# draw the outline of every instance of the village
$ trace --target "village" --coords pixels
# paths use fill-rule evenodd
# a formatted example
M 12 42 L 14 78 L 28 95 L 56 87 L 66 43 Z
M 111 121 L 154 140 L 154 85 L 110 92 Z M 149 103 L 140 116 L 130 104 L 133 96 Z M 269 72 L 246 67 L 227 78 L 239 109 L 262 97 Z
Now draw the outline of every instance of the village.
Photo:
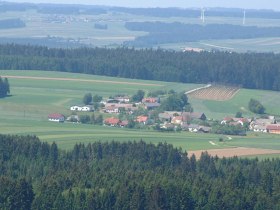
M 242 113 L 240 113 L 235 116 L 226 116 L 220 120 L 208 119 L 205 113 L 198 112 L 194 112 L 192 107 L 187 102 L 180 107 L 181 111 L 176 111 L 179 107 L 168 108 L 165 111 L 161 97 L 144 97 L 145 93 L 141 90 L 133 96 L 119 95 L 104 100 L 101 96 L 93 96 L 87 93 L 84 97 L 84 105 L 74 105 L 70 107 L 71 115 L 68 116 L 58 113 L 49 114 L 48 120 L 54 122 L 68 122 L 75 123 L 96 124 L 106 126 L 124 128 L 152 129 L 164 132 L 181 131 L 222 134 L 233 135 L 246 135 L 247 130 L 248 131 L 267 133 L 280 134 L 280 123 L 276 120 L 275 116 L 255 117 L 250 118 L 242 117 Z M 177 95 L 172 90 L 168 97 Z M 169 101 L 165 98 L 164 102 Z

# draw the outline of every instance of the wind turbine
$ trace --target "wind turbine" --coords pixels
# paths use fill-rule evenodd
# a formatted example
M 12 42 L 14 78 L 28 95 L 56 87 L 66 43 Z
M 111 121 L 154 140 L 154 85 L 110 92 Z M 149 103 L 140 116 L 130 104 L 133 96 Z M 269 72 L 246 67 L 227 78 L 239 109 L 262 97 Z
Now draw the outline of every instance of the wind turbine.
M 203 7 L 201 10 L 201 16 L 200 18 L 204 24 L 205 20 L 205 9 Z
M 243 16 L 243 25 L 245 25 L 246 21 L 246 11 L 244 9 Z

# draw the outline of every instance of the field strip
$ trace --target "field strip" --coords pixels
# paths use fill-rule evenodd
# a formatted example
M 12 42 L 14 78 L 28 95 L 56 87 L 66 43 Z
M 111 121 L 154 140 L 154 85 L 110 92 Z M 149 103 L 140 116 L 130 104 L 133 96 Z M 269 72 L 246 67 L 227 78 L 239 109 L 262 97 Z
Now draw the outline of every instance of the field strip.
M 203 87 L 196 88 L 189 91 L 185 92 L 185 94 L 188 94 L 196 91 L 199 90 L 208 88 L 212 86 L 213 85 L 209 84 Z
M 209 141 L 210 144 L 216 146 L 218 145 L 212 141 Z
M 259 155 L 276 154 L 280 154 L 280 150 L 265 149 L 253 148 L 240 147 L 236 147 L 234 148 L 216 149 L 203 150 L 189 151 L 188 150 L 188 155 L 190 156 L 194 154 L 199 160 L 200 157 L 202 152 L 206 152 L 206 150 L 208 154 L 212 156 L 216 156 L 216 155 L 220 158 L 226 157 L 243 156 Z
M 65 78 L 47 77 L 42 77 L 24 76 L 16 76 L 6 75 L 2 75 L 0 76 L 8 78 L 23 79 L 27 79 L 40 80 L 44 80 L 61 81 L 68 81 L 81 82 L 85 82 L 102 83 L 117 84 L 132 85 L 149 86 L 156 86 L 161 87 L 165 85 L 156 84 L 146 83 L 126 82 L 122 82 L 106 80 L 97 80 L 81 79 L 69 78 Z
M 206 46 L 208 46 L 217 48 L 226 49 L 233 50 L 235 49 L 231 47 L 227 47 L 216 45 L 204 43 L 200 43 Z

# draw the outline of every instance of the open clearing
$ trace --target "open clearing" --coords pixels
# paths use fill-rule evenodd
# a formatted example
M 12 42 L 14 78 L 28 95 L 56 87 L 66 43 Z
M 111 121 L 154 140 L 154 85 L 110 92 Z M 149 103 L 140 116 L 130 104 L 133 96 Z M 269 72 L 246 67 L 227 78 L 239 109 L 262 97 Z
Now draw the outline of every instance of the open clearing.
M 196 90 L 189 93 L 188 96 L 199 99 L 209 100 L 224 101 L 229 100 L 234 97 L 234 96 L 239 90 L 239 88 L 237 87 L 224 86 L 214 85 L 204 87 Z
M 250 156 L 265 155 L 276 154 L 280 154 L 280 150 L 265 149 L 253 148 L 237 147 L 235 148 L 216 149 L 204 150 L 188 151 L 189 156 L 191 156 L 193 154 L 198 158 L 200 158 L 201 153 L 207 151 L 208 154 L 212 156 L 217 156 L 221 158 L 226 157 L 226 158 L 229 157 L 239 156 L 237 157 L 244 156 Z

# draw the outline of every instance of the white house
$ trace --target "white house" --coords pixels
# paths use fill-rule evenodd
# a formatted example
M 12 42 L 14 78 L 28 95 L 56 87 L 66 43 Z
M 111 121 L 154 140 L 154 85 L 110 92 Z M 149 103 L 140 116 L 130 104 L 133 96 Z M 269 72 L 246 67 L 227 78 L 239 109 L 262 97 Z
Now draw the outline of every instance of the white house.
M 84 106 L 80 106 L 74 105 L 76 106 L 71 106 L 70 109 L 72 111 L 87 111 L 88 112 L 93 111 L 93 107 L 89 105 Z
M 57 113 L 52 113 L 54 114 L 49 114 L 48 116 L 48 120 L 54 122 L 64 122 L 65 120 L 65 119 L 64 115 Z

